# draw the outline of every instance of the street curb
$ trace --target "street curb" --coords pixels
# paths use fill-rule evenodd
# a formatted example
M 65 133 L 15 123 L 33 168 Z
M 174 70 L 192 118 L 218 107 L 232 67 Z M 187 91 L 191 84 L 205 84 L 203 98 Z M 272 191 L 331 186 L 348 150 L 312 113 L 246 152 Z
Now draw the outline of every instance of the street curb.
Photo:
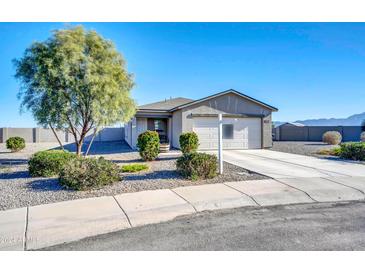
M 190 186 L 173 189 L 162 189 L 120 194 L 120 195 L 71 200 L 56 203 L 39 205 L 23 208 L 0 211 L 0 250 L 31 250 L 79 240 L 84 238 L 145 225 L 173 220 L 177 217 L 192 215 L 199 212 L 241 207 L 262 207 L 259 201 L 255 200 L 256 195 L 251 195 L 243 190 L 235 188 L 225 184 L 209 184 L 197 186 Z M 252 199 L 255 203 L 248 205 L 244 205 L 234 202 L 240 199 L 236 195 Z M 271 205 L 272 206 L 302 204 L 295 201 L 287 204 L 280 203 Z M 305 193 L 304 191 L 288 185 L 277 180 L 273 181 Z M 225 194 L 219 191 L 212 192 L 212 188 L 224 190 Z M 13 212 L 19 212 L 18 217 L 13 217 Z M 306 193 L 313 201 L 312 203 L 318 203 L 310 195 Z M 18 239 L 16 243 L 12 243 L 13 239 Z M 221 189 L 223 186 L 230 190 Z M 183 193 L 177 189 L 184 189 Z M 244 187 L 245 181 L 241 182 Z M 200 209 L 195 208 L 200 205 Z

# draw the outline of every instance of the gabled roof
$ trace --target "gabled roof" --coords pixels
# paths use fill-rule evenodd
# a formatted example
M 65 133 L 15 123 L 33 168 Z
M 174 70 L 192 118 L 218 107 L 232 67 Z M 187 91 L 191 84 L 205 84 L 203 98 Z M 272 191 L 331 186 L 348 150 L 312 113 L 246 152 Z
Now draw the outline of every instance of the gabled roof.
M 229 93 L 233 93 L 248 100 L 265 107 L 274 111 L 278 111 L 278 109 L 253 98 L 237 91 L 233 89 L 230 89 L 225 91 L 217 93 L 213 95 L 196 100 L 181 97 L 169 99 L 149 104 L 142 105 L 138 107 L 138 111 L 154 111 L 169 112 L 184 108 L 219 96 L 221 96 Z
M 281 126 L 290 124 L 288 125 L 291 125 L 299 127 L 304 127 L 305 125 L 301 123 L 293 122 L 286 122 L 286 123 L 279 125 Z
M 233 93 L 246 99 L 256 103 L 272 110 L 273 111 L 278 111 L 278 109 L 272 106 L 262 102 L 244 94 L 237 91 L 233 89 L 228 89 L 230 90 L 223 91 L 207 97 L 190 102 L 187 103 L 176 107 L 170 110 L 173 111 L 190 106 L 207 100 L 220 96 L 230 93 Z
M 178 107 L 178 106 L 186 104 L 194 101 L 194 100 L 187 98 L 180 97 L 176 98 L 168 99 L 165 100 L 153 103 L 142 105 L 138 107 L 138 110 L 154 111 L 169 111 L 174 108 Z

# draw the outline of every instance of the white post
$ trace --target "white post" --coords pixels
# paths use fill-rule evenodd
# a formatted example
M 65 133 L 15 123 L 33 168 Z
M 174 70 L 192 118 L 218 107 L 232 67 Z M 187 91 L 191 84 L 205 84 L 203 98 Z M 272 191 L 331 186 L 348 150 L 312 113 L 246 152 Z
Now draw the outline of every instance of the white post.
M 218 114 L 218 150 L 219 168 L 219 174 L 223 174 L 223 155 L 222 150 L 223 146 L 222 133 L 222 114 Z

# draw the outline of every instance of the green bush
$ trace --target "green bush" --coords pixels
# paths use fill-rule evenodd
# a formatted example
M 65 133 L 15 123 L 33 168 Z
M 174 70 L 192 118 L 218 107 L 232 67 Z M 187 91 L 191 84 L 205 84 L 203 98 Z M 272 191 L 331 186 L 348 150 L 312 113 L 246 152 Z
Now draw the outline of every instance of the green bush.
M 148 169 L 148 165 L 144 164 L 130 164 L 126 165 L 123 165 L 121 168 L 122 172 L 137 172 L 141 171 L 146 170 Z
M 28 162 L 28 167 L 30 175 L 34 177 L 48 177 L 58 175 L 65 164 L 71 160 L 77 157 L 77 155 L 73 153 L 67 151 L 59 150 L 50 150 L 48 151 L 41 151 L 36 153 L 32 155 Z
M 354 160 L 365 161 L 365 143 L 359 142 L 352 142 L 348 143 L 345 143 L 341 144 L 341 150 L 339 156 L 342 158 Z
M 67 188 L 75 190 L 81 190 L 98 189 L 106 185 L 112 184 L 121 180 L 120 173 L 120 168 L 116 164 L 101 157 L 99 158 L 92 158 L 78 157 L 65 164 L 62 170 L 61 169 L 59 180 L 60 184 Z
M 183 153 L 183 154 L 188 153 L 192 153 L 197 151 L 199 144 L 199 140 L 197 134 L 194 132 L 185 132 L 187 133 L 182 133 L 179 138 L 180 148 Z
M 195 152 L 193 153 L 189 153 L 182 155 L 184 156 L 179 157 L 176 164 L 178 172 L 180 172 L 183 176 L 192 180 L 204 179 L 208 179 L 213 178 L 217 175 L 217 156 L 204 153 L 199 153 Z
M 147 131 L 142 133 L 138 136 L 137 145 L 138 149 L 139 147 L 139 153 L 142 159 L 146 161 L 151 161 L 156 159 L 159 153 L 159 146 L 160 146 L 158 133 L 155 131 Z
M 23 138 L 19 137 L 10 137 L 6 142 L 6 148 L 12 151 L 12 152 L 16 152 L 21 150 L 25 148 L 25 140 Z
M 328 131 L 324 133 L 322 137 L 323 142 L 332 145 L 337 145 L 341 143 L 342 139 L 342 135 L 337 131 Z

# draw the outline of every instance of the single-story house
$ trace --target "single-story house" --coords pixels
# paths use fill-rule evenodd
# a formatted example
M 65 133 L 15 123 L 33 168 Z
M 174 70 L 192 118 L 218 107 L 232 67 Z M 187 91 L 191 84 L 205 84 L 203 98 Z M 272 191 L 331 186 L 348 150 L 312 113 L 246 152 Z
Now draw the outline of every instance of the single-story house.
M 223 149 L 255 149 L 272 147 L 272 120 L 271 115 L 273 111 L 278 111 L 278 109 L 251 97 L 232 89 L 200 99 L 194 100 L 180 97 L 144 105 L 138 107 L 136 114 L 125 126 L 125 140 L 132 148 L 136 148 L 137 139 L 138 135 L 147 130 L 154 130 L 158 132 L 160 137 L 161 142 L 169 142 L 171 147 L 179 148 L 179 137 L 181 133 L 194 131 L 199 136 L 199 149 L 205 150 L 216 149 L 218 145 L 218 114 L 222 112 L 223 120 Z
M 301 123 L 295 122 L 287 122 L 276 126 L 273 130 L 273 139 L 277 141 L 282 140 L 286 140 L 288 137 L 288 140 L 293 140 L 299 141 L 304 137 L 300 137 L 306 135 L 305 131 L 306 131 L 305 125 Z

